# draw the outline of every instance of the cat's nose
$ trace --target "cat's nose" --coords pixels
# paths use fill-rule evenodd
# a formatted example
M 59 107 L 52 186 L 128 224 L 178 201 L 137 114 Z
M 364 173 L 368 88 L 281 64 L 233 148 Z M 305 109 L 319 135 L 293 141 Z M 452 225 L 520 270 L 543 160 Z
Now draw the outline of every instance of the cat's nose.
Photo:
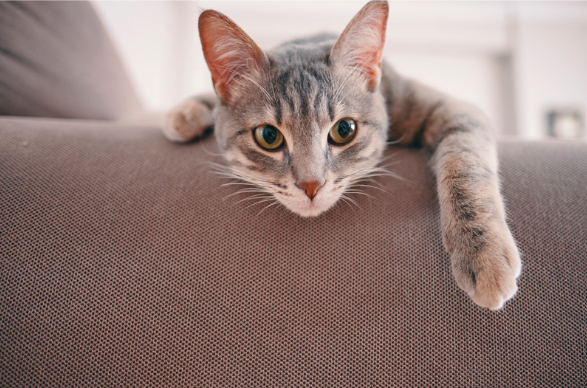
M 297 183 L 296 186 L 305 191 L 307 196 L 312 200 L 316 196 L 317 192 L 324 184 L 324 180 L 322 180 L 322 182 L 316 180 L 312 180 L 310 181 L 304 181 L 300 183 Z

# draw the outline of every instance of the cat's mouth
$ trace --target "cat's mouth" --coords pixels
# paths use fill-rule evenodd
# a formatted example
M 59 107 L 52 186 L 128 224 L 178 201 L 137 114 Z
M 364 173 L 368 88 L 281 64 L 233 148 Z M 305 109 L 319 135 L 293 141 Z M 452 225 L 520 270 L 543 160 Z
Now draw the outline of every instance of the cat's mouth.
M 311 200 L 305 197 L 304 199 L 295 201 L 288 198 L 278 198 L 279 201 L 289 210 L 302 217 L 315 217 L 327 211 L 338 201 L 338 197 L 334 198 L 324 193 L 319 193 Z

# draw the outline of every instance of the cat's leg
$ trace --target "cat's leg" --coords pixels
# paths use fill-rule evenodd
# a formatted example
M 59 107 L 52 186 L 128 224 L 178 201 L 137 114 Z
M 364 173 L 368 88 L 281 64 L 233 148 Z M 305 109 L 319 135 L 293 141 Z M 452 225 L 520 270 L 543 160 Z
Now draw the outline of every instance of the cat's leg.
M 437 187 L 440 204 L 442 232 L 444 245 L 451 256 L 451 263 L 453 274 L 459 286 L 480 306 L 495 309 L 502 307 L 503 303 L 515 295 L 517 290 L 516 279 L 520 275 L 521 263 L 517 247 L 507 225 L 503 202 L 499 189 L 498 166 L 495 144 L 486 122 L 475 111 L 457 103 L 448 103 L 430 118 L 430 131 L 425 142 L 431 146 L 434 152 L 431 161 L 437 180 Z
M 163 128 L 164 135 L 170 140 L 177 142 L 185 142 L 193 140 L 203 135 L 214 123 L 214 119 L 213 112 L 217 102 L 216 94 L 210 93 L 189 98 L 182 102 L 167 113 L 164 119 Z
M 495 142 L 488 119 L 476 108 L 468 104 L 456 101 L 418 83 L 402 80 L 403 85 L 397 83 L 395 89 L 396 107 L 390 107 L 390 120 L 394 123 L 395 137 L 403 136 L 403 143 L 418 144 L 429 149 L 432 154 L 430 162 L 436 177 L 441 217 L 441 225 L 444 245 L 450 256 L 452 271 L 457 283 L 478 305 L 492 309 L 503 307 L 504 302 L 513 297 L 517 290 L 516 278 L 520 275 L 521 262 L 517 247 L 508 226 L 499 187 L 498 166 Z

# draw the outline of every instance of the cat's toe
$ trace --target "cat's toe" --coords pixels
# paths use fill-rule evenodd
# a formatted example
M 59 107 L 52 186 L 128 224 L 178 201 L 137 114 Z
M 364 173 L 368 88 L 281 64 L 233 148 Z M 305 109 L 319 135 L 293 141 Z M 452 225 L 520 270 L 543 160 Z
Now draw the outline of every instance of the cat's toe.
M 213 116 L 211 110 L 206 106 L 194 99 L 188 99 L 168 112 L 165 118 L 162 129 L 165 136 L 170 140 L 176 142 L 185 142 L 193 140 L 202 135 L 213 123 Z
M 518 289 L 516 280 L 520 274 L 521 268 L 521 262 L 518 250 L 508 230 L 502 237 L 493 241 L 473 258 L 462 260 L 453 260 L 453 273 L 458 284 L 477 305 L 493 310 L 501 309 L 504 304 L 516 294 Z
M 486 271 L 482 271 L 477 275 L 474 293 L 470 297 L 477 305 L 494 310 L 502 308 L 505 302 L 510 299 L 516 294 L 517 290 L 516 278 L 510 273 L 494 273 L 490 270 Z

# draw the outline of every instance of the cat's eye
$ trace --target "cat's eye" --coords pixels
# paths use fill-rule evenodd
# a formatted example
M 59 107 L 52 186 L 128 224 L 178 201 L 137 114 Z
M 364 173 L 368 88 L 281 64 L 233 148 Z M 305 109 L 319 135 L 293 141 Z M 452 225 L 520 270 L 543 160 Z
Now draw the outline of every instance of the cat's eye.
M 331 129 L 329 133 L 329 138 L 330 142 L 336 145 L 342 145 L 347 143 L 351 141 L 355 135 L 357 126 L 356 122 L 352 119 L 347 118 L 338 121 Z
M 258 144 L 263 148 L 270 151 L 276 150 L 284 144 L 284 138 L 282 134 L 278 129 L 271 125 L 262 125 L 254 128 L 254 136 Z

